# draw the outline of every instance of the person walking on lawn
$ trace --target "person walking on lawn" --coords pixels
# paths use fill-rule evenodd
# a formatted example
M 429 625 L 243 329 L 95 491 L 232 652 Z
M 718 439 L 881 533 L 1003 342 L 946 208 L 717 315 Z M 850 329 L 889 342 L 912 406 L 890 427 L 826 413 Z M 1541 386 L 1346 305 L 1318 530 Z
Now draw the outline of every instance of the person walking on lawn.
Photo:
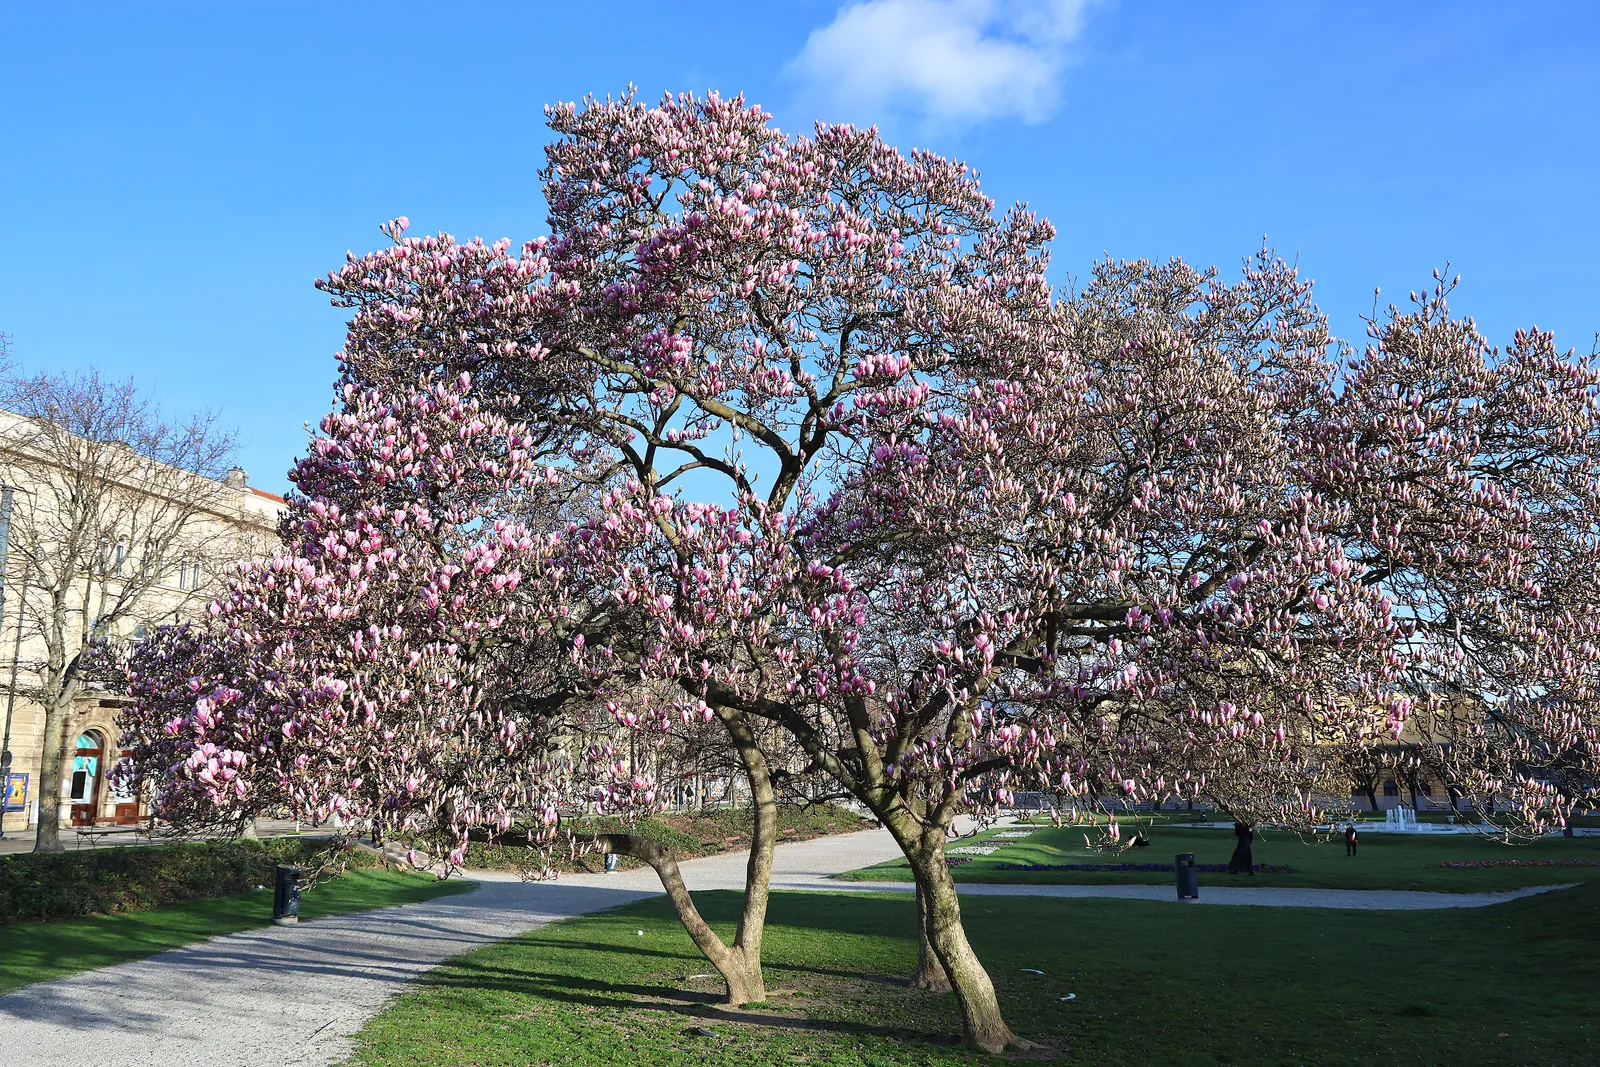
M 1347 853 L 1347 857 L 1353 857 L 1357 855 L 1358 839 L 1358 833 L 1353 821 L 1347 823 L 1344 834 Z

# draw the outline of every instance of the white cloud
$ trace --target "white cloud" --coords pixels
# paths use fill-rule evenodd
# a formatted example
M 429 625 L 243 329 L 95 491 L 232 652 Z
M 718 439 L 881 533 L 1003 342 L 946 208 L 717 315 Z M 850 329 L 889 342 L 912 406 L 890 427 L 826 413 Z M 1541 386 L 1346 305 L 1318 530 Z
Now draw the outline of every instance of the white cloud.
M 1059 106 L 1061 77 L 1068 58 L 1068 46 L 1080 33 L 1088 0 L 859 0 L 842 7 L 832 22 L 813 31 L 801 52 L 788 64 L 788 73 L 800 83 L 803 101 L 828 120 L 876 121 L 887 113 L 910 113 L 936 124 L 964 125 L 991 118 L 1013 117 L 1029 123 L 1047 120 Z

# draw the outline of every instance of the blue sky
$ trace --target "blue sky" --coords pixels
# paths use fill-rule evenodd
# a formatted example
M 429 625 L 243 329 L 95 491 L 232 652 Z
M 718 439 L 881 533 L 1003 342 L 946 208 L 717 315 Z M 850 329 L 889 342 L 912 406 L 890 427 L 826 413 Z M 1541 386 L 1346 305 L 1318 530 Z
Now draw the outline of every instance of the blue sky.
M 135 379 L 174 412 L 209 406 L 241 431 L 243 461 L 256 485 L 282 492 L 308 423 L 327 411 L 343 320 L 309 284 L 351 251 L 377 247 L 379 221 L 406 213 L 416 231 L 523 240 L 543 231 L 538 184 L 544 103 L 623 89 L 744 92 L 793 130 L 819 119 L 878 123 L 893 142 L 932 148 L 975 164 L 997 200 L 1027 199 L 1059 226 L 1054 277 L 1083 276 L 1097 257 L 1180 257 L 1232 270 L 1263 238 L 1302 264 L 1341 333 L 1358 336 L 1375 286 L 1402 297 L 1448 259 L 1465 278 L 1455 301 L 1497 342 L 1530 322 L 1557 331 L 1558 343 L 1588 351 L 1600 326 L 1600 291 L 1591 262 L 1600 244 L 1600 4 L 1176 3 L 1057 0 L 909 0 L 671 5 L 599 4 L 88 5 L 0 2 L 0 326 L 27 370 L 93 366 Z

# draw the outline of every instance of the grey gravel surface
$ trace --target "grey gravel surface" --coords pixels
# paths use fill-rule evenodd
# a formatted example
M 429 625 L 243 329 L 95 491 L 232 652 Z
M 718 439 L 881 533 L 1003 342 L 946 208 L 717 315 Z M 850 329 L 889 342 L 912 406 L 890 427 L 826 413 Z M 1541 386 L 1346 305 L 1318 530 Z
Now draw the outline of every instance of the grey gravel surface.
M 449 957 L 560 919 L 619 906 L 660 891 L 653 872 L 642 869 L 532 884 L 485 874 L 475 892 L 381 910 L 229 935 L 138 961 L 38 984 L 0 998 L 0 1067 L 194 1067 L 199 1064 L 256 1067 L 332 1064 L 349 1055 L 352 1035 L 411 979 Z M 872 831 L 783 845 L 776 851 L 774 889 L 837 891 L 910 891 L 908 883 L 835 882 L 827 876 L 893 858 L 899 852 L 885 832 Z M 1316 907 L 1403 908 L 1482 906 L 1555 886 L 1502 894 L 1446 894 L 1255 888 L 1202 888 L 1202 903 Z M 963 894 L 1173 900 L 1173 890 L 1157 886 L 968 886 Z M 686 862 L 685 878 L 693 890 L 742 889 L 746 854 L 732 853 Z

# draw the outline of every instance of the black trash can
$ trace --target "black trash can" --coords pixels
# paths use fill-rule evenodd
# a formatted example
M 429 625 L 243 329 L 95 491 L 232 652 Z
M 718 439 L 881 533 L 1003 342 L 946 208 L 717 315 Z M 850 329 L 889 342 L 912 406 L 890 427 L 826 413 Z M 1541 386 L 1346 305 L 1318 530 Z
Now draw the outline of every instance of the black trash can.
M 275 882 L 272 920 L 277 925 L 289 925 L 297 923 L 300 903 L 300 888 L 299 881 L 302 871 L 298 866 L 288 865 L 278 865 L 275 869 Z
M 1176 881 L 1177 895 L 1180 900 L 1197 900 L 1199 895 L 1198 890 L 1198 871 L 1195 860 L 1195 854 L 1185 853 L 1175 856 Z
M 604 856 L 604 870 L 608 873 L 616 872 L 619 868 L 619 854 L 607 852 Z

